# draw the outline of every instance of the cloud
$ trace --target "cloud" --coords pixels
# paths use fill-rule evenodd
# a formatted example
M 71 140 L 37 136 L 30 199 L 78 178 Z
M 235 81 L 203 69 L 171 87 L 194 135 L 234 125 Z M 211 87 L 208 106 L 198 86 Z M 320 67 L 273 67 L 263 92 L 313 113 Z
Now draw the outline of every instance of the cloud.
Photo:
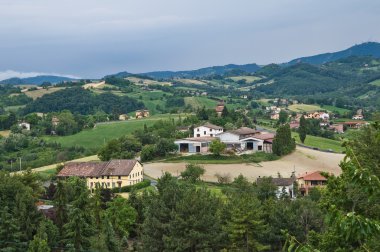
M 0 81 L 3 80 L 16 77 L 19 78 L 23 78 L 34 77 L 44 75 L 50 75 L 64 77 L 72 78 L 76 79 L 80 79 L 80 77 L 71 75 L 66 75 L 55 73 L 34 72 L 20 72 L 11 70 L 7 70 L 5 71 L 0 71 Z

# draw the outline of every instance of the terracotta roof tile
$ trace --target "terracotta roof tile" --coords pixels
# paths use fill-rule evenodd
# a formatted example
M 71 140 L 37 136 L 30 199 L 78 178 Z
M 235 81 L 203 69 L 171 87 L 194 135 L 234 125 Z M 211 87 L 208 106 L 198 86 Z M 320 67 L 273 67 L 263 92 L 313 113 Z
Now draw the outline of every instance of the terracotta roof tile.
M 315 171 L 317 172 L 307 173 L 306 173 L 298 177 L 298 179 L 302 178 L 306 181 L 316 180 L 321 181 L 326 181 L 327 179 L 326 177 L 322 176 L 320 171 Z

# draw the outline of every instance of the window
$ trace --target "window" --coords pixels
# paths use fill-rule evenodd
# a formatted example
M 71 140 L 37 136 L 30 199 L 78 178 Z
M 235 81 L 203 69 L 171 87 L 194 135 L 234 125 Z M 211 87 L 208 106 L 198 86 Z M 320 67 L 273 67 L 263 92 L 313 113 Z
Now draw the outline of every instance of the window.
M 98 179 L 98 177 L 95 178 Z
M 200 130 L 198 127 L 197 129 L 198 133 Z
M 118 176 L 118 179 L 121 179 L 121 176 Z
M 258 150 L 261 151 L 262 150 L 262 146 L 258 146 Z
M 93 177 L 90 177 L 90 179 L 93 179 Z
M 206 135 L 206 131 L 204 131 L 204 135 Z
M 111 176 L 107 176 L 107 179 L 111 178 L 109 177 Z
M 93 186 L 93 182 L 91 182 L 90 185 L 91 189 Z
M 210 134 L 211 137 L 213 137 L 213 134 Z
M 102 179 L 104 179 L 104 176 L 102 176 Z
M 212 130 L 210 127 L 209 131 L 211 132 Z
M 107 187 L 111 186 L 110 185 L 110 182 L 107 182 Z
M 115 188 L 115 182 L 112 182 L 112 188 Z
M 200 137 L 200 134 L 197 134 L 197 137 Z

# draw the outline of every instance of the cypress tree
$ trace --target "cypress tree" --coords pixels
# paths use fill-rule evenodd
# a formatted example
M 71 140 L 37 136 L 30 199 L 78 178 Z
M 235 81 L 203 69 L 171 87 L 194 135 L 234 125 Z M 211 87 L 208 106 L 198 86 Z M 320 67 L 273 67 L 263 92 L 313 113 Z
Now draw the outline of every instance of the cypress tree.
M 300 139 L 303 144 L 306 138 L 307 132 L 307 122 L 304 116 L 302 114 L 302 118 L 301 116 L 300 121 L 299 129 L 298 130 Z

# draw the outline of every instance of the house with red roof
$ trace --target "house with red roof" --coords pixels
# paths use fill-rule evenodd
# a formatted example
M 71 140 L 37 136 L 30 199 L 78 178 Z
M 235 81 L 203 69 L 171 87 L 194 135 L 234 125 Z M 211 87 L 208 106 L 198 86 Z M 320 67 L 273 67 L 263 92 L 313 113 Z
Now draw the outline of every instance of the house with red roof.
M 297 181 L 301 195 L 308 195 L 310 190 L 311 189 L 315 187 L 321 187 L 325 186 L 327 182 L 327 178 L 322 175 L 320 171 L 310 173 L 306 172 L 306 173 L 297 177 Z

